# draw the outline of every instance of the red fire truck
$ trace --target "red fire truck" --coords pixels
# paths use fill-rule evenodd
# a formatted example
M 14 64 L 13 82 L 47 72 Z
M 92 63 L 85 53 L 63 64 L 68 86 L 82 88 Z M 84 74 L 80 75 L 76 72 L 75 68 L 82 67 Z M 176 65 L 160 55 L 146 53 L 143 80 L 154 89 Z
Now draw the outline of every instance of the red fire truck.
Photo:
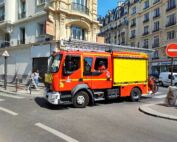
M 72 104 L 76 107 L 81 108 L 85 107 L 89 104 L 93 104 L 95 101 L 117 99 L 120 97 L 130 97 L 132 101 L 138 101 L 142 95 L 148 94 L 149 90 L 148 81 L 148 55 L 144 53 L 121 51 L 104 52 L 96 51 L 93 52 L 89 51 L 71 51 L 68 50 L 64 51 L 60 51 L 55 53 L 49 57 L 49 61 L 48 72 L 45 76 L 46 92 L 45 97 L 49 103 L 54 105 L 65 104 Z

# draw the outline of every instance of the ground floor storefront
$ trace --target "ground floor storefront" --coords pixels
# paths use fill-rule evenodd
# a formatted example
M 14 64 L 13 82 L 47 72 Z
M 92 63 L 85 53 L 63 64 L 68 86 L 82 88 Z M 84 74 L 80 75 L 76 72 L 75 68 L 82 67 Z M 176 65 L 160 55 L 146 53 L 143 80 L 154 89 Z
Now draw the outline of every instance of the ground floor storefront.
M 50 43 L 45 43 L 47 44 L 31 45 L 26 45 L 18 47 L 12 47 L 1 49 L 0 48 L 0 53 L 5 52 L 3 51 L 7 50 L 10 56 L 7 59 L 7 78 L 8 82 L 15 82 L 16 80 L 17 77 L 19 81 L 21 83 L 26 83 L 33 71 L 38 70 L 41 77 L 41 81 L 45 80 L 44 79 L 44 75 L 47 71 L 48 62 L 48 58 L 51 54 L 55 47 L 55 45 Z M 0 80 L 4 80 L 4 57 L 0 56 Z
M 159 72 L 170 72 L 172 69 L 171 63 L 171 59 L 167 60 L 160 61 L 162 60 L 152 61 L 151 64 L 151 71 L 153 75 L 157 76 L 161 73 Z M 173 72 L 177 72 L 177 59 L 174 59 L 173 66 Z

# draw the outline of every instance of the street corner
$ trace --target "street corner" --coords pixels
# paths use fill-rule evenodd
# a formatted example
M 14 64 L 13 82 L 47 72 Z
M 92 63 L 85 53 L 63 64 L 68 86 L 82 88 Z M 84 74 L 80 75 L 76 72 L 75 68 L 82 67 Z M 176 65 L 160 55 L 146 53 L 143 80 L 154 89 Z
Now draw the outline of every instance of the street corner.
M 173 107 L 170 107 L 166 105 L 162 102 L 162 103 L 153 104 L 149 104 L 141 105 L 139 108 L 140 111 L 148 115 L 160 118 L 172 120 L 177 121 L 177 105 Z

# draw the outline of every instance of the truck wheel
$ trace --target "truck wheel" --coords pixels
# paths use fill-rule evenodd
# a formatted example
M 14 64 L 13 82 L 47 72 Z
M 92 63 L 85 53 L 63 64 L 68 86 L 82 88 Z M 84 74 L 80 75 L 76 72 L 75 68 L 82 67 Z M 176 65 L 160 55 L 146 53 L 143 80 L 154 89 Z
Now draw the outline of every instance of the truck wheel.
M 79 108 L 85 108 L 89 103 L 89 97 L 87 93 L 88 92 L 82 91 L 80 91 L 77 93 L 76 94 L 74 97 L 73 102 L 74 107 Z
M 130 98 L 131 96 L 131 101 L 134 102 L 139 101 L 139 100 L 141 96 L 141 90 L 138 88 L 133 88 L 130 94 L 131 95 Z

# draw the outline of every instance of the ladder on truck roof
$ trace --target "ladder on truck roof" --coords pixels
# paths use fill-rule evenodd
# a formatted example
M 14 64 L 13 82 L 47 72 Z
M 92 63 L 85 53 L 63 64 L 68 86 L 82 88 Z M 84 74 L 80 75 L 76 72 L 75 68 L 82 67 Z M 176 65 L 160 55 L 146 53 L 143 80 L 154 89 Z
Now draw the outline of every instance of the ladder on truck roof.
M 78 40 L 60 40 L 60 45 L 61 49 L 66 50 L 72 50 L 76 51 L 74 50 L 85 51 L 98 51 L 102 52 L 109 51 L 122 51 L 139 52 L 143 52 L 149 54 L 150 54 L 155 51 L 151 49 L 147 49 L 135 47 L 119 45 L 111 44 L 104 44 L 91 42 Z

